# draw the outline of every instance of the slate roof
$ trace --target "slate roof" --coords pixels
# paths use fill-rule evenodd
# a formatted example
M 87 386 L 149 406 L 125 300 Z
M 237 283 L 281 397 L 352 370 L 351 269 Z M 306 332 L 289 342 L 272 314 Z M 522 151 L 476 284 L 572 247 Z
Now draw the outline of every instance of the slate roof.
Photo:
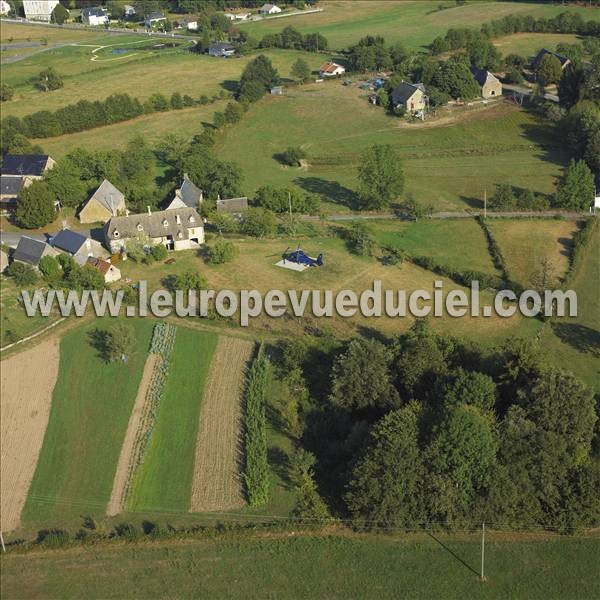
M 192 208 L 197 209 L 202 197 L 202 192 L 185 174 L 181 187 L 176 190 L 175 196 L 181 199 L 186 206 Z
M 563 55 L 551 51 L 544 48 L 540 50 L 533 62 L 533 66 L 537 68 L 537 67 L 544 56 L 547 54 L 555 56 L 560 62 L 561 66 L 564 67 L 566 63 L 570 62 L 569 58 Z
M 51 239 L 49 243 L 53 247 L 73 255 L 76 254 L 85 243 L 87 238 L 83 235 L 68 229 L 63 229 L 54 236 Z
M 172 236 L 175 241 L 189 239 L 189 228 L 198 227 L 203 227 L 203 220 L 194 208 L 183 208 L 159 211 L 134 215 L 113 217 L 105 224 L 104 229 L 106 237 L 111 240 L 115 240 L 133 238 L 139 235 L 146 235 L 153 238 Z
M 148 22 L 154 20 L 161 20 L 165 19 L 165 17 L 163 13 L 155 11 L 156 12 L 152 12 L 144 19 Z
M 21 175 L 42 176 L 48 161 L 49 155 L 5 155 L 3 160 L 2 171 L 2 175 Z
M 106 10 L 100 7 L 92 7 L 90 8 L 84 8 L 82 11 L 82 16 L 87 17 L 94 16 L 99 17 L 103 17 L 107 15 Z
M 220 52 L 225 51 L 234 50 L 234 46 L 231 44 L 227 42 L 214 42 L 210 44 L 209 49 L 210 53 L 215 51 Z
M 124 194 L 114 186 L 111 182 L 104 178 L 104 180 L 90 198 L 90 200 L 94 198 L 103 206 L 113 214 L 115 213 L 118 207 L 124 201 Z
M 484 86 L 490 77 L 496 80 L 497 78 L 491 73 L 485 69 L 481 69 L 475 66 L 471 66 L 470 69 L 473 76 L 476 81 L 480 87 Z
M 216 204 L 217 212 L 223 213 L 234 214 L 240 213 L 248 209 L 248 201 L 247 197 L 238 197 L 240 198 L 222 199 L 217 199 Z
M 0 194 L 3 195 L 12 196 L 16 197 L 23 188 L 25 182 L 25 178 L 21 176 L 7 175 L 1 175 L 0 180 Z
M 406 82 L 402 82 L 391 92 L 392 100 L 394 105 L 403 104 L 407 102 L 414 94 L 417 90 L 421 90 L 425 94 L 425 86 L 421 83 L 414 84 Z
M 13 259 L 19 261 L 28 263 L 34 266 L 38 265 L 42 257 L 47 246 L 45 242 L 31 238 L 27 236 L 22 236 L 19 241 L 18 245 L 13 254 Z

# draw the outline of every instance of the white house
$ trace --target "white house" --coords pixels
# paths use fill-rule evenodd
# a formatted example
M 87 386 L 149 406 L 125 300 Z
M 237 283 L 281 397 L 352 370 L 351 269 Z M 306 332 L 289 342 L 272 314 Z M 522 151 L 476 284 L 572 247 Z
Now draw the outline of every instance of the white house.
M 136 14 L 136 12 L 134 6 L 130 5 L 124 5 L 123 8 L 123 13 L 125 17 L 131 17 Z
M 204 242 L 204 226 L 202 218 L 195 208 L 182 208 L 152 212 L 148 207 L 148 213 L 113 217 L 104 225 L 104 235 L 106 246 L 114 253 L 118 253 L 126 249 L 127 241 L 136 240 L 147 246 L 162 244 L 169 250 L 187 250 L 198 246 Z
M 259 10 L 259 14 L 266 15 L 271 15 L 275 14 L 283 12 L 282 11 L 282 9 L 277 6 L 276 5 L 267 3 L 262 6 Z
M 196 31 L 198 28 L 197 17 L 193 16 L 182 16 L 177 19 L 177 27 L 180 29 L 186 29 L 189 31 Z
M 109 22 L 109 18 L 108 13 L 105 8 L 99 7 L 93 7 L 89 8 L 84 8 L 81 13 L 82 23 L 91 26 L 98 26 L 106 24 Z
M 111 283 L 121 279 L 121 273 L 119 269 L 113 265 L 110 261 L 92 257 L 88 257 L 86 264 L 99 272 L 103 276 L 105 283 Z
M 147 15 L 144 22 L 146 28 L 149 29 L 157 28 L 167 20 L 163 13 L 156 11 Z
M 5 15 L 9 13 L 11 9 L 11 7 L 9 3 L 4 0 L 0 0 L 0 15 Z
M 59 4 L 59 0 L 23 0 L 23 7 L 26 19 L 36 21 L 50 22 L 53 10 Z
M 345 69 L 343 66 L 331 61 L 325 63 L 320 67 L 319 72 L 320 77 L 322 78 L 339 76 L 345 73 Z

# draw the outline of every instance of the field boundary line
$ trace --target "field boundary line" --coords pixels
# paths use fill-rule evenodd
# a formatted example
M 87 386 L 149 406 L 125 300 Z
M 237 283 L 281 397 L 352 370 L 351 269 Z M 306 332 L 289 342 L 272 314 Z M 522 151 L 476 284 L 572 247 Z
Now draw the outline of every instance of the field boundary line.
M 31 340 L 36 338 L 57 325 L 66 320 L 66 317 L 61 317 L 61 318 L 40 330 L 21 339 L 8 345 L 4 346 L 0 348 L 0 352 L 8 350 L 20 344 Z

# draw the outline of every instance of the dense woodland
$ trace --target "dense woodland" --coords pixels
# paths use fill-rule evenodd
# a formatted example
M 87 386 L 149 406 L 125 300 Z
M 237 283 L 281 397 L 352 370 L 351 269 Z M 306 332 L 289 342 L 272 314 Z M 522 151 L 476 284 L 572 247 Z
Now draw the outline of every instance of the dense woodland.
M 280 365 L 290 387 L 290 399 L 282 417 L 292 433 L 300 439 L 300 450 L 293 460 L 295 469 L 312 471 L 332 515 L 349 519 L 358 528 L 475 527 L 484 522 L 499 528 L 544 528 L 567 532 L 598 525 L 600 517 L 600 430 L 599 423 L 600 399 L 571 374 L 546 366 L 535 342 L 511 340 L 489 352 L 473 344 L 435 334 L 425 321 L 417 321 L 410 331 L 393 340 L 357 339 L 343 345 L 331 338 L 300 339 L 282 344 Z M 328 509 L 314 499 L 304 503 L 298 514 L 307 519 L 324 517 Z

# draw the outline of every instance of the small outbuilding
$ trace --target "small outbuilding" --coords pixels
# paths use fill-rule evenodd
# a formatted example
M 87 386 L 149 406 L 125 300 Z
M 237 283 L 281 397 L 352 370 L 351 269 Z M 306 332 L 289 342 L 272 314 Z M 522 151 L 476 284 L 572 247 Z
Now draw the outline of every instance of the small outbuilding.
M 12 257 L 14 261 L 28 264 L 37 269 L 41 259 L 46 256 L 56 256 L 60 253 L 51 247 L 48 243 L 26 236 L 21 236 L 21 237 Z
M 106 9 L 102 7 L 90 7 L 88 8 L 83 8 L 81 14 L 82 23 L 91 26 L 100 26 L 109 23 L 109 18 L 108 13 Z
M 411 114 L 425 110 L 429 104 L 429 100 L 426 94 L 425 86 L 421 83 L 417 83 L 401 82 L 392 92 L 391 96 L 394 109 L 402 108 Z
M 231 56 L 235 54 L 235 49 L 233 45 L 227 42 L 214 42 L 210 44 L 208 52 L 210 56 L 217 57 L 227 57 Z
M 52 237 L 49 241 L 50 246 L 58 251 L 69 255 L 80 265 L 84 265 L 87 261 L 89 257 L 102 258 L 107 254 L 101 243 L 74 231 L 67 229 L 63 229 Z
M 333 77 L 340 76 L 344 74 L 346 70 L 343 66 L 331 61 L 330 61 L 323 64 L 319 69 L 319 74 L 321 78 Z
M 222 199 L 218 196 L 216 203 L 216 208 L 218 213 L 230 214 L 237 217 L 241 217 L 242 213 L 248 209 L 248 201 L 247 197 L 243 197 L 226 199 Z
M 98 271 L 103 276 L 105 283 L 111 283 L 121 279 L 121 271 L 109 261 L 93 257 L 89 257 L 86 264 Z
M 485 69 L 480 69 L 472 65 L 470 69 L 474 78 L 481 90 L 481 96 L 486 99 L 498 97 L 502 97 L 502 82 L 490 72 Z
M 275 86 L 270 88 L 270 94 L 273 95 L 283 95 L 283 86 Z
M 126 212 L 126 207 L 124 194 L 119 190 L 108 180 L 104 179 L 100 186 L 96 190 L 84 205 L 79 214 L 80 223 L 90 223 L 99 222 L 104 223 L 112 217 Z
M 262 15 L 271 15 L 275 14 L 283 12 L 281 11 L 283 10 L 276 5 L 268 3 L 267 3 L 260 7 L 260 8 L 258 12 Z

